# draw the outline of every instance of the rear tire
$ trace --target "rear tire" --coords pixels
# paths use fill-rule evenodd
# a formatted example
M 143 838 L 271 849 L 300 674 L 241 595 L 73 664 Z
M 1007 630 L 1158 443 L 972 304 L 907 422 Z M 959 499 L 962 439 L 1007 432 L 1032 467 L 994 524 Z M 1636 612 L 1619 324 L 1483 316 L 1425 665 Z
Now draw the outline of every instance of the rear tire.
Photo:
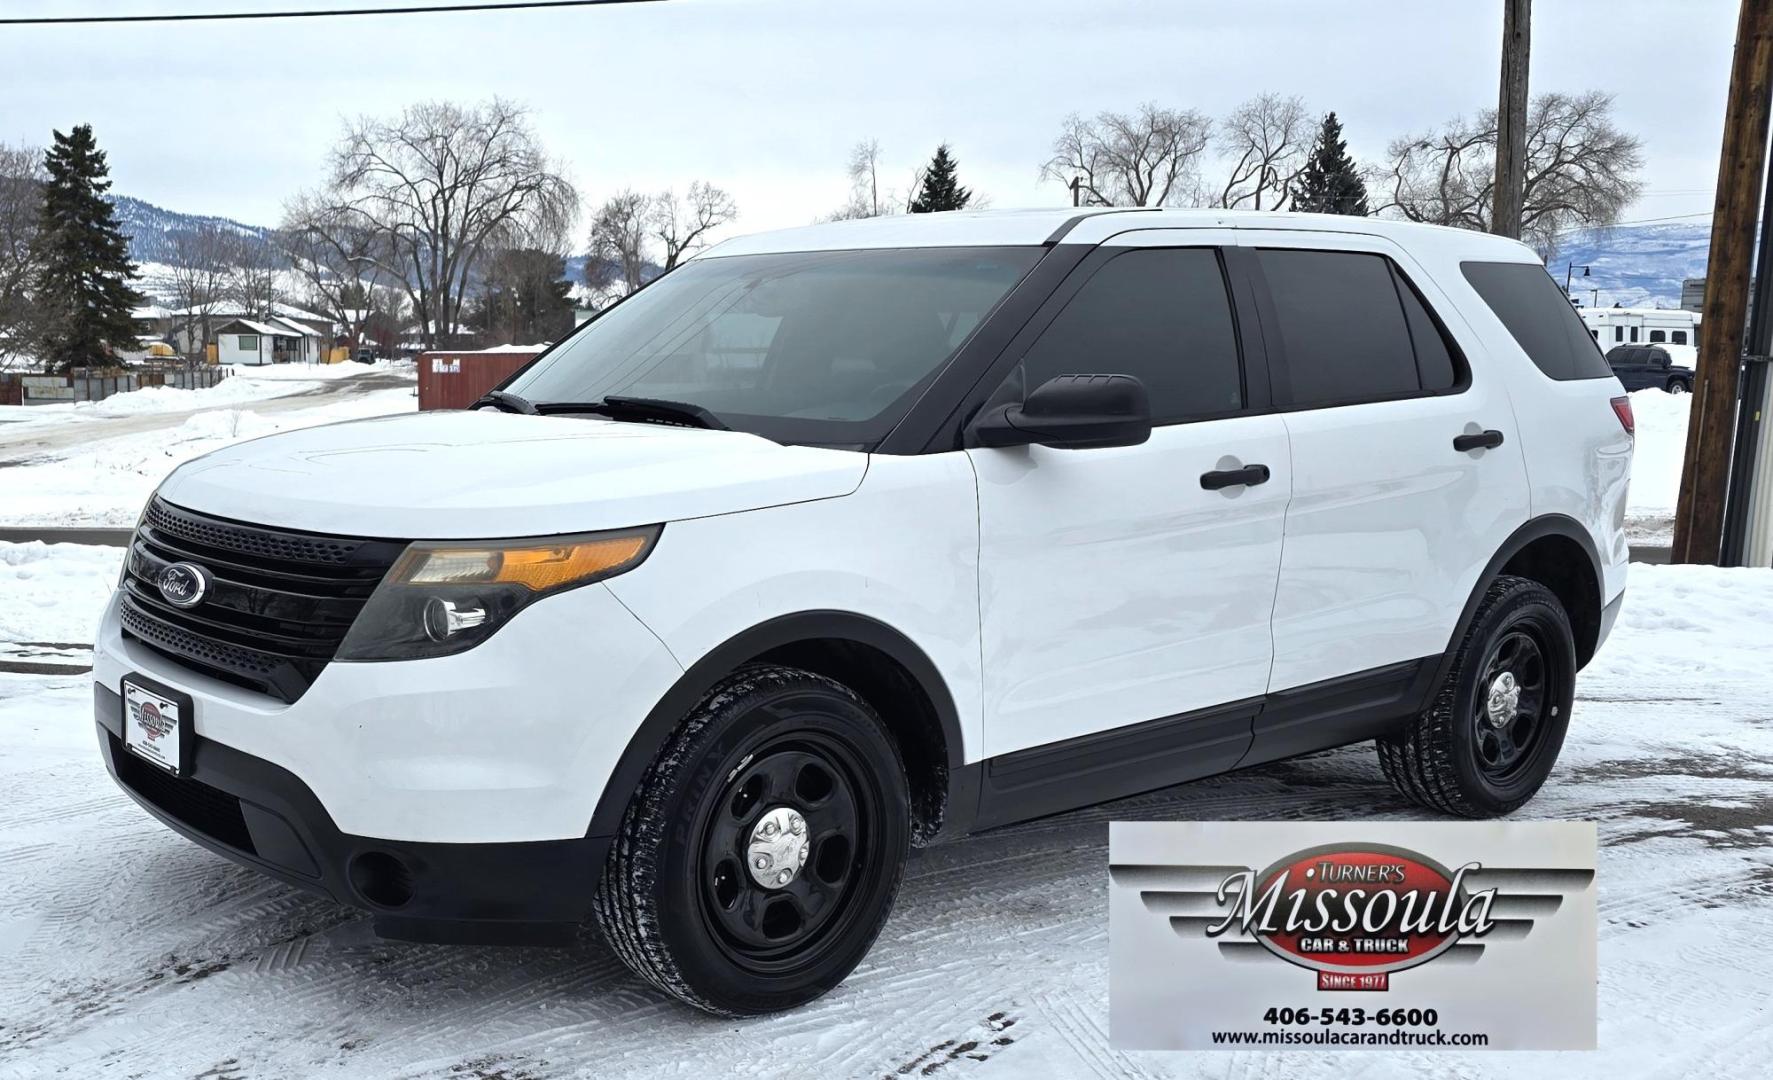
M 1506 575 L 1490 585 L 1429 708 L 1416 716 L 1402 732 L 1376 740 L 1381 770 L 1397 791 L 1413 801 L 1446 814 L 1485 819 L 1510 813 L 1533 797 L 1550 773 L 1567 731 L 1576 669 L 1573 635 L 1568 616 L 1557 597 L 1539 582 Z
M 594 900 L 595 919 L 623 962 L 648 982 L 690 1005 L 723 1016 L 753 1015 L 785 1010 L 815 999 L 840 983 L 867 953 L 889 913 L 901 879 L 910 833 L 907 783 L 897 745 L 873 709 L 848 688 L 821 676 L 790 667 L 757 665 L 741 669 L 715 685 L 688 714 L 647 770 L 623 817 Z
M 1689 393 L 1691 388 L 1689 384 L 1686 380 L 1676 379 L 1671 381 L 1667 384 L 1666 391 L 1671 394 L 1681 395 Z

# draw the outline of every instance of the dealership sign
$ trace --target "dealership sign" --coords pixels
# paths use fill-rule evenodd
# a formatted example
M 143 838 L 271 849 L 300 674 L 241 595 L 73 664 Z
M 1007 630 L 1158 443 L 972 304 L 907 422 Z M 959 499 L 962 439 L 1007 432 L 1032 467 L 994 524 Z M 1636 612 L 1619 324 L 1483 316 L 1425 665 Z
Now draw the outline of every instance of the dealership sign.
M 1392 823 L 1353 825 L 1312 823 L 1115 823 L 1111 828 L 1111 1022 L 1114 1045 L 1122 1049 L 1353 1048 L 1407 1047 L 1576 1049 L 1593 1047 L 1595 985 L 1594 830 L 1588 823 Z

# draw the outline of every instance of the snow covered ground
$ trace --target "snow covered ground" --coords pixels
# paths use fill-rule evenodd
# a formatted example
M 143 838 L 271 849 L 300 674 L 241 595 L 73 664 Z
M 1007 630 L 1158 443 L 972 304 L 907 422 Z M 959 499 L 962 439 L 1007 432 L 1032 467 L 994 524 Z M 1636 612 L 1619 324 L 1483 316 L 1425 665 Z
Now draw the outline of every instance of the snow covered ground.
M 1763 1078 L 1773 1047 L 1773 667 L 1773 571 L 1634 566 L 1621 625 L 1580 681 L 1574 726 L 1553 779 L 1522 817 L 1598 821 L 1600 840 L 1600 1051 L 1563 1054 L 1117 1054 L 1107 1049 L 1106 823 L 1112 819 L 1415 819 L 1422 815 L 1387 790 L 1366 746 L 1251 770 L 933 849 L 913 859 L 896 912 L 869 959 L 834 995 L 788 1016 L 741 1022 L 710 1019 L 667 1001 L 630 976 L 591 930 L 570 950 L 457 948 L 378 942 L 362 916 L 233 866 L 159 827 L 110 783 L 94 746 L 90 688 L 83 677 L 0 676 L 0 1078 L 61 1076 L 545 1078 L 568 1077 L 934 1077 L 938 1080 L 1135 1077 L 1477 1078 Z M 0 639 L 48 640 L 92 626 L 120 555 L 103 549 L 0 544 Z
M 402 364 L 304 366 L 296 365 L 244 370 L 212 388 L 196 390 L 153 388 L 117 395 L 102 402 L 28 407 L 29 419 L 0 425 L 0 525 L 130 526 L 151 492 L 173 468 L 185 461 L 234 442 L 296 428 L 416 409 L 416 372 L 409 362 Z
M 1686 444 L 1692 394 L 1675 395 L 1651 388 L 1630 394 L 1637 431 L 1627 517 L 1627 536 L 1633 544 L 1671 545 L 1673 525 Z

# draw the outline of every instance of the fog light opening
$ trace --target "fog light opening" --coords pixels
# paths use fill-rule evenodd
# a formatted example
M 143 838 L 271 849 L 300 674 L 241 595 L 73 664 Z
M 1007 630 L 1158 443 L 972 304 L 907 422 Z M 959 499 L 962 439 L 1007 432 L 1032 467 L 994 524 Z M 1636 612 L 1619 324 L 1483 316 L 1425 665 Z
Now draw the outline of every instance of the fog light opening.
M 398 857 L 382 852 L 369 852 L 353 857 L 349 867 L 349 879 L 356 892 L 371 904 L 384 908 L 397 909 L 407 904 L 413 897 L 413 884 L 411 870 Z
M 481 626 L 486 620 L 487 614 L 484 608 L 472 606 L 458 607 L 455 603 L 434 596 L 425 603 L 422 613 L 422 620 L 425 633 L 432 641 L 441 642 L 463 630 Z

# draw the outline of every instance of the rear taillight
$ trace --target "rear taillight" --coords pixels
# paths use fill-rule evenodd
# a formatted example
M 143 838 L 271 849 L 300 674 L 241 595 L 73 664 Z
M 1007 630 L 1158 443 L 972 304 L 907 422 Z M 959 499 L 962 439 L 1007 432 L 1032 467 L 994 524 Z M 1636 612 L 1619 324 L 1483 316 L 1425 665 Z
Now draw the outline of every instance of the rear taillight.
M 1619 396 L 1611 399 L 1612 408 L 1624 430 L 1629 435 L 1635 435 L 1635 421 L 1630 398 L 1626 396 Z

